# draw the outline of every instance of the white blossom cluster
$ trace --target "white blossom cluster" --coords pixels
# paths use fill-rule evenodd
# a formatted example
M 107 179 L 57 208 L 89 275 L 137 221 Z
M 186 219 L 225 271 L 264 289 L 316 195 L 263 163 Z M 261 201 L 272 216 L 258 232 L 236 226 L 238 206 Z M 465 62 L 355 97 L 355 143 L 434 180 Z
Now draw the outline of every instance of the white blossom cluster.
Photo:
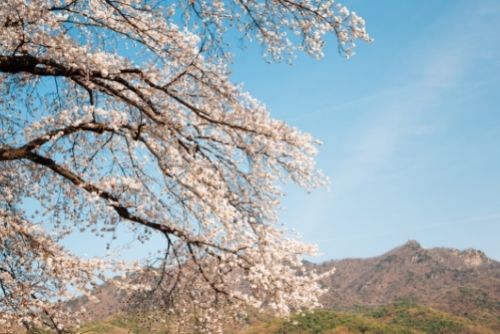
M 0 288 L 1 292 L 0 305 L 0 333 L 12 333 L 23 327 L 27 329 L 50 327 L 62 331 L 65 324 L 78 325 L 80 312 L 61 307 L 61 302 L 77 293 L 90 295 L 97 282 L 96 269 L 106 269 L 105 263 L 97 259 L 85 261 L 68 254 L 38 227 L 9 212 L 0 209 L 0 217 L 2 224 L 0 231 Z
M 282 195 L 280 185 L 289 180 L 309 190 L 325 184 L 325 178 L 316 170 L 314 160 L 318 143 L 308 134 L 272 118 L 265 107 L 229 80 L 229 58 L 224 41 L 226 30 L 235 29 L 263 44 L 269 57 L 278 60 L 299 50 L 320 58 L 325 36 L 335 35 L 343 54 L 351 56 L 355 40 L 370 40 L 361 17 L 332 1 L 183 1 L 170 5 L 150 0 L 4 0 L 0 2 L 0 261 L 0 328 L 25 327 L 45 327 L 59 330 L 72 324 L 62 302 L 74 293 L 87 293 L 105 266 L 101 260 L 83 261 L 67 254 L 56 242 L 66 234 L 87 230 L 100 237 L 114 236 L 118 225 L 127 224 L 142 243 L 155 233 L 165 237 L 165 252 L 151 269 L 119 283 L 134 299 L 155 314 L 161 309 L 184 320 L 195 313 L 199 330 L 213 331 L 220 327 L 222 315 L 235 314 L 245 305 L 282 314 L 317 306 L 321 291 L 317 275 L 304 269 L 301 258 L 316 251 L 312 246 L 293 239 L 278 224 L 277 212 Z M 34 213 L 23 210 L 28 202 L 38 209 Z M 118 272 L 127 269 L 115 263 Z
M 364 20 L 359 16 L 334 0 L 313 0 L 291 1 L 284 0 L 262 1 L 227 1 L 217 0 L 215 1 L 195 1 L 187 3 L 183 7 L 185 14 L 189 19 L 199 19 L 200 23 L 195 24 L 208 40 L 216 45 L 221 43 L 228 28 L 234 26 L 248 38 L 256 40 L 265 46 L 266 55 L 273 60 L 280 60 L 284 58 L 293 58 L 296 51 L 303 51 L 317 58 L 321 58 L 323 54 L 323 48 L 327 37 L 333 34 L 338 39 L 340 51 L 348 57 L 352 55 L 355 47 L 355 40 L 372 41 L 366 30 Z

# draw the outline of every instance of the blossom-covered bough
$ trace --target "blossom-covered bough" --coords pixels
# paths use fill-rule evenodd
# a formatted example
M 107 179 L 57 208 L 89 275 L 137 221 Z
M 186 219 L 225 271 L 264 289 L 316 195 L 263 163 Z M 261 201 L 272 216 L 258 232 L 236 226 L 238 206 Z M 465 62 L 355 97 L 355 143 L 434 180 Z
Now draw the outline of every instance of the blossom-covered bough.
M 74 257 L 56 244 L 67 233 L 89 230 L 98 236 L 113 235 L 118 225 L 127 224 L 143 242 L 154 232 L 165 236 L 165 250 L 159 265 L 121 284 L 139 291 L 134 299 L 178 315 L 195 311 L 200 328 L 210 329 L 210 323 L 217 322 L 215 305 L 227 309 L 232 306 L 248 305 L 272 310 L 281 314 L 316 305 L 319 293 L 318 276 L 303 269 L 301 256 L 315 252 L 314 247 L 292 239 L 277 224 L 277 208 L 282 194 L 279 186 L 288 179 L 310 190 L 325 183 L 313 165 L 317 144 L 311 136 L 270 117 L 265 107 L 229 80 L 227 31 L 239 31 L 241 38 L 261 42 L 269 60 L 290 59 L 298 50 L 321 58 L 324 39 L 335 35 L 341 52 L 350 57 L 356 39 L 368 41 L 363 19 L 333 1 L 301 0 L 238 1 L 88 0 L 2 0 L 0 8 L 0 332 L 23 326 L 27 329 L 46 327 L 62 333 L 75 323 L 63 302 L 73 294 L 89 293 L 101 271 L 113 264 Z

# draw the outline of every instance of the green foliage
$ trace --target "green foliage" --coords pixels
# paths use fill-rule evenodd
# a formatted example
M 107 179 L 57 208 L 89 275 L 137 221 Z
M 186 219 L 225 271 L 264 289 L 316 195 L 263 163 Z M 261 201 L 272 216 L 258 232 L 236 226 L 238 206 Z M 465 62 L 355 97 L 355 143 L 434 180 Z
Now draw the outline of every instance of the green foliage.
M 358 333 L 373 334 L 442 334 L 461 333 L 492 334 L 494 331 L 464 318 L 458 317 L 415 304 L 412 299 L 403 299 L 394 303 L 374 308 L 363 308 L 351 313 L 343 313 L 330 310 L 318 310 L 313 312 L 296 315 L 287 320 L 270 322 L 268 327 L 262 324 L 258 325 L 258 331 L 250 329 L 242 333 L 247 334 L 350 334 Z
M 237 331 L 231 329 L 226 332 L 233 334 L 380 334 L 453 334 L 459 333 L 476 334 L 494 334 L 495 330 L 485 327 L 483 323 L 475 322 L 463 317 L 458 317 L 416 304 L 412 299 L 401 299 L 394 303 L 373 308 L 361 308 L 353 312 L 339 312 L 332 310 L 319 310 L 294 315 L 287 319 L 273 318 L 269 316 L 254 314 L 250 317 L 250 324 L 243 330 Z M 154 322 L 154 315 L 127 314 L 118 314 L 103 320 L 87 324 L 76 332 L 80 334 L 158 334 L 170 333 L 168 329 L 168 323 Z
M 465 332 L 466 326 L 464 321 L 443 313 L 438 312 L 431 309 L 420 306 L 404 304 L 394 304 L 396 305 L 384 306 L 379 310 L 375 310 L 370 314 L 375 317 L 399 326 L 431 334 L 448 333 L 461 333 Z
M 321 310 L 313 312 L 299 315 L 293 317 L 289 320 L 284 322 L 280 328 L 274 334 L 290 334 L 294 333 L 301 334 L 319 334 L 334 333 L 333 330 L 340 329 L 345 332 L 352 333 L 382 334 L 401 333 L 411 333 L 411 331 L 406 330 L 397 326 L 389 325 L 379 322 L 372 318 L 357 314 L 343 313 L 339 313 L 332 311 Z

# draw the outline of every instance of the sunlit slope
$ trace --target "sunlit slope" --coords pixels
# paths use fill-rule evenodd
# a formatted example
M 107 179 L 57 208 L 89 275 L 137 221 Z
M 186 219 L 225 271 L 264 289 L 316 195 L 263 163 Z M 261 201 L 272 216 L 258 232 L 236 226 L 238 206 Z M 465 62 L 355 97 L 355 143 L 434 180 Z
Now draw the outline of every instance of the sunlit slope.
M 340 313 L 332 311 L 319 311 L 304 315 L 298 315 L 281 323 L 279 327 L 268 332 L 275 334 L 305 334 L 322 333 L 326 334 L 341 333 L 368 333 L 372 334 L 399 333 L 465 333 L 471 334 L 488 333 L 494 333 L 494 331 L 470 320 L 434 310 L 426 307 L 414 305 L 390 305 L 358 313 Z M 266 333 L 264 330 L 259 333 Z
M 494 330 L 488 327 L 487 323 L 481 323 L 465 318 L 438 311 L 427 307 L 406 303 L 397 303 L 379 307 L 360 310 L 356 312 L 339 312 L 331 310 L 320 310 L 309 313 L 295 315 L 288 319 L 255 319 L 243 329 L 231 332 L 235 334 L 337 334 L 343 333 L 387 334 L 395 333 L 421 334 L 425 333 L 434 334 L 446 333 L 483 334 L 495 334 Z M 88 324 L 81 329 L 78 333 L 97 334 L 120 334 L 131 333 L 136 334 L 159 333 L 168 333 L 168 324 L 156 323 L 150 318 L 135 316 L 126 316 L 122 314 L 113 316 L 100 321 Z

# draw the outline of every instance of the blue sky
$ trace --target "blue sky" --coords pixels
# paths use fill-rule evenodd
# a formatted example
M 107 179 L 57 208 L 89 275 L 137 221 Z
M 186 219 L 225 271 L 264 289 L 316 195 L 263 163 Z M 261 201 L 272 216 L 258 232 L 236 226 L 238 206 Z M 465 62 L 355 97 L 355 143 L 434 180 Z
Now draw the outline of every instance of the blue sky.
M 334 258 L 375 256 L 411 239 L 416 239 L 425 247 L 479 248 L 491 257 L 500 260 L 500 44 L 500 3 L 496 1 L 370 1 L 352 0 L 344 3 L 366 19 L 368 29 L 375 41 L 369 45 L 359 45 L 356 56 L 348 60 L 340 57 L 332 37 L 323 60 L 319 61 L 302 56 L 291 66 L 287 64 L 268 64 L 262 59 L 259 46 L 251 45 L 244 50 L 237 50 L 232 68 L 234 82 L 244 82 L 246 90 L 266 104 L 275 118 L 283 119 L 323 141 L 318 158 L 318 166 L 331 180 L 330 190 L 321 189 L 309 194 L 294 186 L 288 186 L 281 214 L 282 221 L 288 227 L 296 229 L 306 241 L 318 244 L 323 255 L 315 261 Z M 121 232 L 120 244 L 114 243 L 113 254 L 128 258 L 142 257 L 162 243 L 162 239 L 147 245 L 133 245 L 134 237 Z M 89 235 L 76 235 L 67 239 L 65 245 L 78 254 L 101 255 L 105 245 Z
M 366 19 L 369 32 L 376 39 L 371 45 L 360 45 L 354 58 L 346 60 L 339 56 L 333 39 L 322 61 L 299 57 L 292 66 L 285 64 L 266 64 L 259 55 L 260 49 L 252 46 L 236 53 L 233 69 L 233 80 L 245 83 L 245 88 L 267 105 L 274 117 L 285 120 L 323 141 L 317 165 L 331 178 L 330 191 L 319 190 L 309 195 L 293 186 L 288 187 L 281 216 L 284 223 L 300 232 L 305 240 L 318 244 L 323 254 L 320 259 L 375 256 L 410 239 L 416 239 L 425 247 L 479 248 L 495 259 L 500 259 L 500 40 L 500 3 L 496 1 L 356 1 L 343 2 Z

